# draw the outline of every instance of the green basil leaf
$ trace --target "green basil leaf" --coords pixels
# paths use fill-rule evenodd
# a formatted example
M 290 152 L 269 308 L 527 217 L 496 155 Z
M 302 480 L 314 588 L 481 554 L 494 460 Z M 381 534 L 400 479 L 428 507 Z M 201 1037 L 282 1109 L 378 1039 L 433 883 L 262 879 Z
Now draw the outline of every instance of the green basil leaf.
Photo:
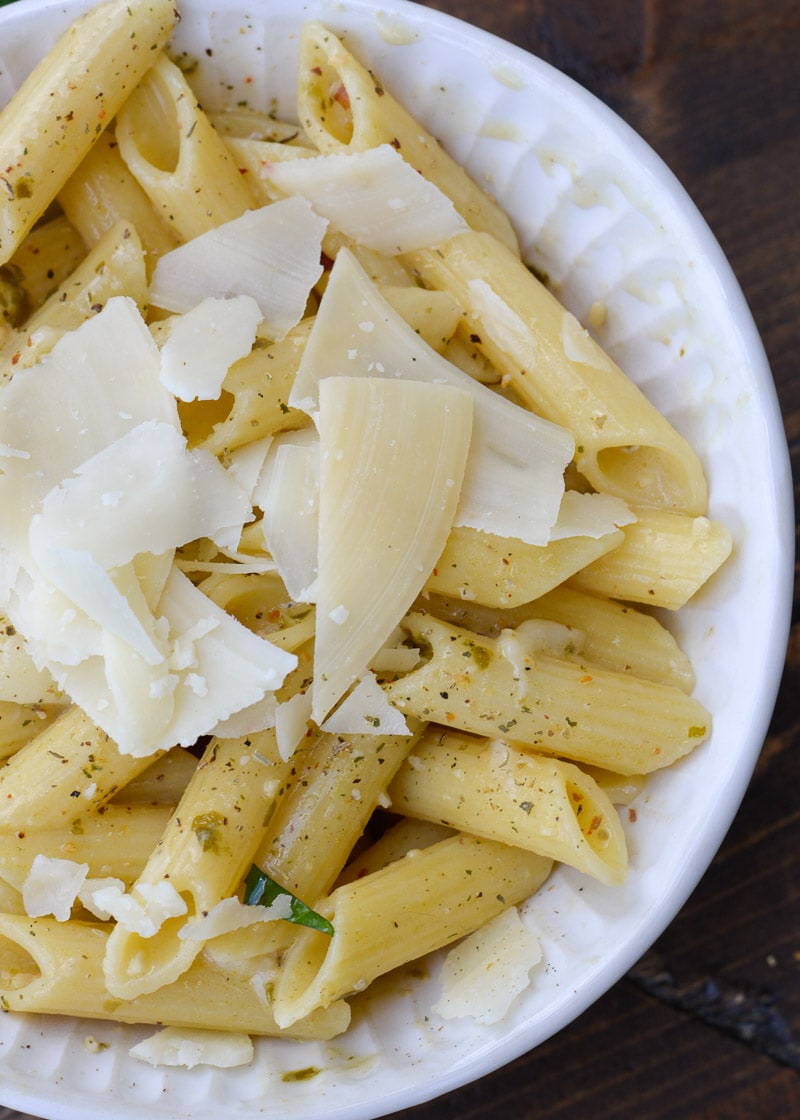
M 285 920 L 311 928 L 331 936 L 335 933 L 332 924 L 325 918 L 309 907 L 289 891 L 278 884 L 256 865 L 252 865 L 245 880 L 244 903 L 248 905 L 263 905 L 268 908 L 275 899 L 282 895 L 288 897 L 291 903 L 290 916 Z

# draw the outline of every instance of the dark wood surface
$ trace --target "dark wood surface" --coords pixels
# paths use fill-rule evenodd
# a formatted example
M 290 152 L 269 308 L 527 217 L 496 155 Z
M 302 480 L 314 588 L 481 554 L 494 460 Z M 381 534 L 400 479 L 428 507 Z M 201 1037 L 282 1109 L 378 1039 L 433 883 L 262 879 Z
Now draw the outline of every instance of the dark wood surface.
M 645 957 L 595 1006 L 546 1044 L 482 1080 L 430 1103 L 396 1114 L 397 1120 L 565 1120 L 578 1115 L 604 1120 L 769 1120 L 800 1115 L 800 634 L 795 612 L 784 678 L 767 740 L 744 803 L 714 862 L 682 912 Z M 800 4 L 795 0 L 433 0 L 427 5 L 457 15 L 547 59 L 589 88 L 635 127 L 672 168 L 696 202 L 732 263 L 761 333 L 777 385 L 793 462 L 800 448 L 800 75 Z M 0 1108 L 0 1120 L 21 1115 Z

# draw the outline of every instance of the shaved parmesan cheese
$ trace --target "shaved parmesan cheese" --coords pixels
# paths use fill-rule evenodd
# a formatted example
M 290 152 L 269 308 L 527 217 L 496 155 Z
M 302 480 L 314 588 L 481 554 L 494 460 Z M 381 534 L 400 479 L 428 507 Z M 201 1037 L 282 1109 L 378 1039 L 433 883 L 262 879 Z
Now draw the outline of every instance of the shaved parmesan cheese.
M 187 905 L 169 881 L 163 880 L 154 884 L 138 883 L 131 894 L 125 893 L 123 884 L 113 880 L 101 885 L 91 891 L 92 908 L 108 914 L 124 929 L 145 938 L 152 938 L 169 918 L 178 917 L 187 913 Z
M 508 1013 L 516 998 L 530 984 L 530 971 L 542 961 L 541 945 L 537 937 L 526 928 L 516 909 L 512 907 L 503 912 L 476 932 L 463 940 L 447 953 L 441 972 L 442 994 L 432 1010 L 445 1019 L 469 1017 L 480 1023 L 489 1024 L 501 1021 Z
M 411 735 L 410 730 L 402 714 L 390 704 L 372 672 L 362 674 L 356 685 L 323 724 L 321 730 L 335 734 L 344 735 L 366 734 Z
M 252 1041 L 247 1034 L 222 1031 L 166 1027 L 131 1047 L 129 1051 L 130 1055 L 153 1066 L 183 1067 L 191 1069 L 198 1065 L 208 1065 L 220 1068 L 228 1068 L 245 1065 L 252 1061 L 254 1050 Z
M 276 723 L 277 707 L 277 701 L 273 690 L 264 695 L 262 699 L 235 712 L 210 728 L 208 733 L 223 738 L 238 738 L 274 728 Z
M 285 893 L 277 896 L 269 906 L 257 905 L 245 905 L 235 897 L 225 898 L 210 909 L 208 913 L 185 924 L 178 932 L 179 940 L 205 941 L 255 924 L 292 918 L 291 897 Z
M 312 692 L 300 692 L 286 701 L 277 705 L 275 720 L 276 739 L 279 755 L 285 761 L 291 757 L 306 733 L 312 710 Z
M 265 164 L 261 175 L 285 193 L 301 195 L 310 201 L 316 211 L 330 221 L 332 227 L 360 245 L 390 255 L 439 244 L 469 228 L 451 201 L 437 186 L 422 176 L 388 143 L 361 151 L 347 151 L 321 155 L 308 159 L 283 161 Z
M 162 309 L 180 313 L 187 313 L 208 297 L 223 299 L 246 295 L 255 300 L 265 321 L 266 328 L 276 340 L 282 338 L 303 316 L 310 291 L 321 275 L 321 245 L 327 222 L 316 214 L 305 199 L 293 197 L 254 210 L 209 231 L 163 255 L 156 264 L 151 282 L 151 302 Z
M 160 382 L 158 352 L 134 304 L 118 298 L 80 328 L 64 336 L 39 366 L 23 371 L 0 392 L 0 433 L 13 434 L 20 455 L 6 459 L 0 482 L 0 606 L 25 639 L 34 667 L 49 672 L 53 682 L 115 740 L 122 752 L 144 755 L 179 744 L 185 746 L 236 715 L 245 733 L 266 726 L 266 708 L 274 719 L 274 693 L 297 659 L 249 630 L 199 592 L 172 564 L 173 549 L 197 538 L 213 539 L 221 547 L 238 544 L 244 520 L 252 518 L 250 496 L 216 458 L 203 450 L 189 451 L 178 427 L 176 402 Z
M 217 399 L 220 395 L 223 381 L 231 365 L 248 354 L 252 347 L 258 325 L 262 317 L 260 307 L 251 296 L 242 295 L 235 298 L 223 299 L 207 297 L 190 310 L 170 323 L 169 336 L 161 348 L 161 380 L 178 399 L 185 401 Z
M 425 344 L 383 298 L 351 252 L 345 249 L 338 253 L 298 370 L 288 404 L 315 415 L 321 380 L 333 376 L 397 378 L 452 385 L 470 393 L 475 401 L 474 430 L 455 523 L 540 546 L 548 543 L 564 491 L 564 470 L 574 454 L 574 441 L 568 432 L 503 398 L 458 369 Z
M 25 913 L 30 917 L 38 917 L 51 914 L 59 921 L 67 921 L 78 894 L 88 874 L 88 864 L 79 864 L 71 860 L 45 856 L 40 853 L 33 858 L 30 870 L 22 885 L 22 900 Z
M 550 540 L 557 540 L 577 536 L 583 536 L 599 539 L 621 527 L 635 522 L 637 517 L 622 499 L 606 493 L 584 493 L 568 490 L 563 495 L 557 519 L 551 531 Z
M 251 508 L 256 502 L 256 488 L 264 470 L 265 463 L 273 441 L 273 436 L 267 436 L 261 439 L 245 444 L 231 452 L 228 458 L 227 469 L 248 497 L 248 501 Z
M 384 646 L 372 660 L 369 667 L 374 673 L 403 673 L 408 672 L 415 668 L 421 659 L 420 650 L 399 645 L 397 646 Z
M 262 511 L 262 527 L 266 548 L 274 559 L 289 594 L 296 602 L 311 602 L 310 589 L 317 575 L 318 502 L 319 494 L 319 444 L 316 431 L 310 427 L 296 431 L 281 433 L 275 438 L 253 498 Z
M 139 553 L 161 554 L 193 539 L 215 536 L 252 518 L 248 497 L 214 456 L 202 450 L 188 451 L 184 437 L 169 424 L 150 421 L 141 424 L 77 467 L 76 472 L 47 494 L 31 524 L 30 539 L 33 556 L 44 568 L 43 559 L 50 553 L 86 551 L 106 571 L 129 562 Z M 113 501 L 103 500 L 110 494 L 117 495 Z M 56 587 L 60 581 L 50 573 Z
M 370 378 L 330 377 L 319 383 L 320 496 L 316 633 L 315 637 L 313 719 L 319 726 L 393 632 L 420 591 L 443 548 L 452 525 L 469 448 L 472 418 L 472 396 L 452 386 Z
M 100 313 L 60 339 L 51 352 L 35 366 L 19 371 L 0 391 L 0 441 L 18 449 L 19 455 L 5 459 L 0 484 L 0 527 L 4 544 L 19 533 L 20 523 L 11 521 L 12 514 L 34 513 L 37 502 L 85 462 L 144 421 L 161 421 L 178 428 L 177 403 L 159 381 L 159 353 L 133 301 L 119 297 L 110 300 Z

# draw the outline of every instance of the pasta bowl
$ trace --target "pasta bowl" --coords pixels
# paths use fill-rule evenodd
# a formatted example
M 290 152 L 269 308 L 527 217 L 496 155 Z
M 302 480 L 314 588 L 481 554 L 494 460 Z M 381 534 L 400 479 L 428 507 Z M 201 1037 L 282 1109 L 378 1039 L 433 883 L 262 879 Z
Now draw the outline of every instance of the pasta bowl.
M 313 18 L 346 38 L 348 45 L 510 215 L 526 262 L 545 275 L 566 306 L 699 453 L 708 479 L 711 516 L 731 528 L 733 556 L 709 584 L 668 623 L 695 667 L 695 693 L 714 717 L 709 741 L 675 766 L 652 774 L 623 820 L 631 863 L 624 884 L 609 887 L 562 867 L 519 910 L 541 943 L 542 964 L 498 1023 L 436 1016 L 443 953 L 382 977 L 354 1001 L 351 1027 L 329 1042 L 259 1039 L 252 1062 L 229 1069 L 150 1067 L 129 1052 L 151 1029 L 71 1017 L 0 1016 L 0 1084 L 4 1103 L 55 1120 L 141 1116 L 209 1120 L 216 1116 L 310 1118 L 324 1111 L 346 1120 L 369 1120 L 435 1097 L 494 1070 L 555 1034 L 607 990 L 665 929 L 706 870 L 741 801 L 763 741 L 780 677 L 788 625 L 792 567 L 791 489 L 781 422 L 768 366 L 745 302 L 720 249 L 681 186 L 646 145 L 595 98 L 536 58 L 453 19 L 411 3 L 364 0 L 260 0 L 253 7 L 196 0 L 183 6 L 173 42 L 174 55 L 191 60 L 193 86 L 206 110 L 222 110 L 246 100 L 290 121 L 294 116 L 299 24 Z M 21 0 L 0 13 L 0 102 L 6 101 L 45 51 L 89 4 Z

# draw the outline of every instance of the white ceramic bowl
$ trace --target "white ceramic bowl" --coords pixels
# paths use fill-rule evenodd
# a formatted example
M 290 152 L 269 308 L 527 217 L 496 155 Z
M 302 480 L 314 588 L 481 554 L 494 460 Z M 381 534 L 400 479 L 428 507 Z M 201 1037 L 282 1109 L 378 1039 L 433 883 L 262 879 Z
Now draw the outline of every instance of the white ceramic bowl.
M 788 459 L 772 378 L 745 302 L 720 249 L 681 186 L 643 141 L 602 104 L 554 69 L 510 45 L 435 11 L 398 0 L 293 0 L 186 0 L 177 34 L 181 47 L 200 60 L 199 98 L 209 109 L 246 95 L 251 104 L 277 97 L 280 114 L 291 117 L 297 28 L 303 18 L 315 17 L 348 34 L 348 42 L 513 215 L 525 252 L 557 282 L 565 303 L 582 319 L 594 299 L 606 301 L 609 317 L 598 339 L 702 453 L 710 479 L 712 515 L 732 527 L 736 554 L 721 574 L 676 621 L 678 636 L 697 668 L 697 694 L 714 714 L 713 738 L 682 764 L 655 776 L 638 802 L 636 823 L 626 822 L 631 858 L 629 881 L 615 890 L 562 869 L 524 912 L 542 936 L 546 964 L 504 1022 L 492 1028 L 428 1015 L 437 994 L 437 960 L 424 972 L 388 976 L 356 1008 L 352 1029 L 330 1045 L 264 1041 L 252 1066 L 231 1071 L 155 1069 L 130 1059 L 127 1048 L 151 1029 L 0 1015 L 0 1093 L 3 1103 L 55 1120 L 262 1118 L 367 1120 L 434 1097 L 491 1071 L 547 1039 L 603 994 L 664 930 L 706 870 L 742 799 L 767 728 L 783 663 L 791 598 L 793 519 Z M 0 11 L 0 104 L 87 2 L 83 0 L 23 0 Z M 307 1080 L 285 1080 L 285 1073 L 313 1066 L 321 1072 Z M 89 1033 L 111 1045 L 91 1054 L 83 1042 Z

